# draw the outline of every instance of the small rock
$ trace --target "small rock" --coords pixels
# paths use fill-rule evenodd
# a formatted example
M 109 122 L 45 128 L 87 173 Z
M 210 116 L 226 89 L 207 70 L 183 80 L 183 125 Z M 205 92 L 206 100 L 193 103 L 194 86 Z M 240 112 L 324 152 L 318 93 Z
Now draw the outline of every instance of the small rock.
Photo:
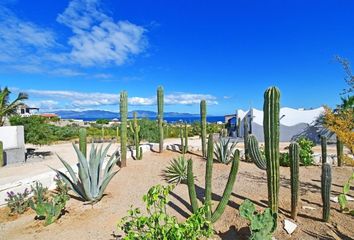
M 303 209 L 313 210 L 317 210 L 316 209 L 315 207 L 307 206 L 302 206 Z
M 354 198 L 347 195 L 346 196 L 347 201 L 354 201 Z
M 294 223 L 286 219 L 284 221 L 284 228 L 289 235 L 290 235 L 294 232 L 297 227 L 298 226 Z
M 338 203 L 338 197 L 336 196 L 334 197 L 330 197 L 330 200 L 333 202 Z

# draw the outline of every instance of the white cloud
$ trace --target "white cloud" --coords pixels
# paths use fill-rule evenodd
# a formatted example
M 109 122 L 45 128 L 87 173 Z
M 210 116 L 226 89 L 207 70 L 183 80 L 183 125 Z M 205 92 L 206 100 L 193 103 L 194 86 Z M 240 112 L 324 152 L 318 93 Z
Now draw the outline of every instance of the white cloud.
M 21 61 L 24 57 L 27 62 L 33 63 L 39 61 L 38 55 L 49 49 L 57 44 L 55 38 L 54 32 L 31 22 L 20 19 L 12 12 L 7 8 L 0 6 L 0 62 L 14 62 Z
M 99 0 L 72 0 L 63 13 L 58 16 L 57 21 L 69 27 L 74 34 L 69 40 L 68 44 L 73 48 L 67 58 L 73 62 L 85 66 L 91 66 L 101 64 L 110 64 L 121 65 L 128 61 L 130 56 L 138 54 L 144 51 L 147 45 L 147 40 L 144 34 L 147 30 L 142 27 L 126 21 L 120 21 L 116 22 L 102 11 L 99 6 Z
M 64 91 L 42 90 L 26 90 L 30 97 L 33 96 L 37 98 L 40 97 L 50 98 L 54 101 L 59 102 L 59 99 L 64 102 L 69 102 L 65 105 L 70 108 L 80 108 L 93 107 L 115 105 L 119 105 L 119 93 L 115 94 L 103 93 L 98 92 L 90 93 L 81 92 L 73 91 Z M 188 105 L 199 104 L 201 100 L 205 99 L 209 105 L 218 104 L 216 97 L 208 94 L 175 93 L 173 94 L 167 94 L 164 99 L 166 105 Z M 138 97 L 134 96 L 132 97 L 128 97 L 128 104 L 132 106 L 149 106 L 156 105 L 156 96 L 148 97 Z M 65 104 L 61 104 L 62 106 Z
M 45 100 L 33 101 L 29 100 L 25 103 L 31 107 L 36 107 L 41 109 L 42 110 L 51 110 L 56 109 L 60 106 L 59 103 L 59 102 L 52 100 Z

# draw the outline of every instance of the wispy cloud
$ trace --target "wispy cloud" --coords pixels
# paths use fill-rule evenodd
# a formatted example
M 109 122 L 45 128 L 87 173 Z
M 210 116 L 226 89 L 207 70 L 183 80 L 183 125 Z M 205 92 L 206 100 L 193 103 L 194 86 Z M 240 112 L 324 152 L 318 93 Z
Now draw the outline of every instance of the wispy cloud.
M 133 56 L 144 52 L 148 44 L 146 34 L 147 30 L 143 27 L 132 23 L 128 21 L 116 21 L 110 16 L 105 13 L 100 7 L 100 0 L 71 0 L 64 11 L 56 19 L 57 23 L 62 24 L 70 28 L 72 35 L 67 39 L 60 42 L 54 29 L 50 29 L 32 22 L 17 17 L 15 13 L 0 3 L 0 63 L 4 69 L 19 71 L 27 73 L 36 73 L 66 76 L 80 76 L 85 75 L 85 71 L 87 67 L 96 66 L 119 66 L 131 60 Z
M 90 66 L 100 64 L 110 64 L 121 65 L 127 61 L 130 55 L 135 55 L 141 53 L 147 45 L 147 40 L 144 34 L 147 30 L 142 27 L 126 21 L 115 21 L 100 9 L 98 0 L 73 0 L 62 14 L 58 16 L 57 21 L 71 28 L 74 35 L 70 38 L 68 43 L 73 47 L 68 57 L 72 62 L 86 66 Z
M 113 94 L 96 92 L 90 93 L 81 92 L 73 91 L 64 91 L 42 90 L 33 90 L 25 90 L 29 95 L 37 98 L 40 97 L 48 99 L 48 98 L 57 103 L 61 101 L 65 101 L 66 108 L 82 108 L 115 105 L 119 105 L 119 94 Z M 210 104 L 218 104 L 216 97 L 208 94 L 177 93 L 165 95 L 165 105 L 188 105 L 199 104 L 202 99 L 204 99 Z M 143 97 L 133 96 L 128 98 L 128 104 L 132 106 L 149 106 L 156 105 L 156 96 L 148 97 Z M 61 104 L 61 108 L 63 108 L 64 104 Z M 58 109 L 60 104 L 57 104 Z

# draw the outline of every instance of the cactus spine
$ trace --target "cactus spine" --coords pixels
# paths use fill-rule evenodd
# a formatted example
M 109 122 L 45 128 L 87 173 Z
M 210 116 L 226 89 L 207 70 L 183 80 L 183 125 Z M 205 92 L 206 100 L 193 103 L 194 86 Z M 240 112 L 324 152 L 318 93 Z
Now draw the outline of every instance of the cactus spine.
M 262 166 L 266 166 L 267 173 L 268 191 L 268 204 L 271 210 L 274 214 L 278 214 L 278 206 L 279 184 L 279 115 L 280 105 L 279 101 L 280 97 L 280 91 L 275 87 L 269 87 L 265 92 L 264 96 L 264 100 L 263 113 L 264 111 L 263 125 L 265 144 L 265 160 L 261 157 L 260 152 L 258 148 L 258 144 L 255 137 L 249 137 L 248 146 L 250 150 L 251 155 L 254 161 L 259 163 L 266 162 L 266 164 L 261 164 Z
M 201 124 L 201 136 L 202 154 L 203 158 L 205 158 L 207 157 L 206 140 L 207 131 L 206 130 L 206 100 L 201 100 L 200 104 L 200 108 Z
M 245 116 L 244 121 L 243 127 L 244 129 L 244 150 L 245 160 L 248 161 L 249 159 L 249 148 L 247 143 L 248 143 L 249 134 L 247 118 Z
M 121 149 L 121 158 L 120 167 L 126 167 L 127 165 L 127 111 L 128 113 L 127 93 L 126 91 L 122 91 L 120 94 L 120 112 L 121 128 L 121 132 L 120 130 L 121 135 L 120 139 Z
M 327 138 L 325 136 L 321 136 L 321 146 L 322 160 L 322 164 L 326 163 L 327 161 Z
M 3 143 L 4 142 L 0 141 L 0 167 L 4 166 L 4 154 L 3 147 Z
M 135 148 L 136 154 L 136 158 L 137 160 L 141 160 L 142 158 L 142 148 L 140 146 L 140 138 L 139 140 L 140 126 L 138 124 L 137 118 L 137 114 L 135 111 L 133 114 L 133 121 L 131 125 L 130 126 L 131 132 L 133 133 L 134 139 Z
M 226 205 L 231 195 L 234 184 L 235 183 L 238 170 L 239 160 L 239 152 L 237 149 L 234 153 L 232 164 L 227 183 L 224 190 L 221 200 L 217 206 L 214 212 L 211 211 L 211 205 L 207 213 L 207 217 L 214 223 L 218 220 L 224 211 Z M 211 188 L 212 171 L 213 151 L 212 146 L 213 148 L 213 143 L 212 135 L 209 135 L 208 146 L 208 152 L 206 168 L 205 191 L 205 195 L 204 204 L 210 204 L 212 191 Z M 194 214 L 198 208 L 198 204 L 195 192 L 194 178 L 192 166 L 192 160 L 188 161 L 187 177 L 188 187 L 190 199 L 192 207 Z
M 159 152 L 162 153 L 163 151 L 164 132 L 163 131 L 163 120 L 164 102 L 164 91 L 162 86 L 159 86 L 157 90 L 157 96 L 158 114 L 158 118 L 159 136 Z
M 330 202 L 331 182 L 331 167 L 329 163 L 324 163 L 322 166 L 321 185 L 321 193 L 323 205 L 323 221 L 328 222 L 330 213 Z
M 299 156 L 300 148 L 298 143 L 291 143 L 289 147 L 290 168 L 291 190 L 291 218 L 295 220 L 297 216 L 298 195 L 299 187 L 299 160 Z
M 336 147 L 337 153 L 337 163 L 340 168 L 342 166 L 343 154 L 343 144 L 339 138 L 338 137 L 337 135 Z
M 79 131 L 79 149 L 84 156 L 87 157 L 87 133 L 86 128 L 80 128 Z

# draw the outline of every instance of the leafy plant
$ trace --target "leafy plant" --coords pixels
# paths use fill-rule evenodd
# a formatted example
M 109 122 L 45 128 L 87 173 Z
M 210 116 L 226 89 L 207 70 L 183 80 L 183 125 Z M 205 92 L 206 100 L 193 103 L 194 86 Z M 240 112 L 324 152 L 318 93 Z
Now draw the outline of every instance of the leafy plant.
M 56 190 L 57 195 L 66 196 L 69 198 L 70 198 L 68 194 L 68 192 L 70 189 L 68 185 L 61 177 L 57 174 L 55 178 L 54 177 L 54 181 L 56 185 L 55 192 Z
M 270 208 L 266 208 L 263 213 L 257 213 L 254 205 L 250 200 L 246 199 L 241 205 L 239 209 L 240 213 L 240 215 L 250 221 L 250 225 L 251 235 L 249 239 L 252 240 L 271 240 L 272 238 L 272 233 L 275 231 L 277 218 L 276 213 L 272 214 L 271 210 Z
M 180 156 L 176 159 L 173 159 L 170 163 L 170 165 L 164 170 L 162 175 L 164 179 L 165 180 L 169 183 L 177 184 L 181 183 L 183 184 L 187 183 L 187 161 L 184 156 Z
M 28 95 L 26 93 L 20 92 L 16 98 L 11 103 L 10 100 L 10 96 L 11 92 L 8 88 L 7 86 L 3 89 L 0 88 L 0 126 L 3 126 L 5 121 L 5 117 L 18 114 L 16 112 L 18 107 L 23 104 L 23 100 L 24 100 L 28 99 Z
M 346 195 L 349 193 L 350 189 L 350 185 L 353 180 L 354 182 L 354 171 L 351 176 L 343 187 L 343 193 L 341 193 L 338 197 L 338 199 L 341 211 L 346 212 L 350 213 L 349 214 L 354 216 L 354 209 L 350 210 L 347 206 L 347 199 Z
M 13 191 L 7 192 L 7 197 L 5 200 L 7 203 L 8 208 L 9 206 L 10 211 L 10 215 L 21 214 L 22 214 L 28 209 L 29 205 L 28 196 L 29 198 L 30 192 L 27 188 L 26 188 L 23 193 L 19 193 L 15 194 Z
M 50 225 L 51 224 L 57 220 L 64 212 L 66 203 L 69 199 L 69 197 L 64 195 L 54 195 L 51 200 L 33 202 L 35 201 L 30 201 L 30 205 L 32 209 L 36 212 L 37 216 L 37 219 L 42 220 L 44 220 L 44 226 Z
M 313 153 L 312 149 L 315 145 L 312 141 L 306 138 L 302 137 L 297 140 L 298 145 L 299 143 L 300 149 L 300 163 L 305 166 L 308 166 L 313 165 Z
M 90 158 L 88 161 L 83 155 L 75 144 L 72 144 L 75 150 L 79 161 L 78 168 L 78 177 L 74 172 L 70 165 L 59 156 L 58 156 L 60 160 L 66 168 L 70 175 L 68 176 L 59 170 L 53 169 L 66 183 L 73 191 L 85 201 L 89 202 L 94 203 L 98 201 L 102 198 L 104 192 L 107 186 L 117 171 L 113 172 L 113 167 L 119 159 L 116 153 L 112 154 L 104 169 L 103 168 L 103 164 L 108 151 L 110 146 L 110 143 L 102 152 L 102 145 L 99 150 L 92 143 L 90 154 Z
M 287 167 L 291 166 L 290 165 L 290 161 L 289 154 L 288 152 L 282 152 L 284 153 L 280 153 L 279 158 L 279 160 L 280 166 Z
M 219 138 L 218 142 L 216 142 L 214 150 L 214 155 L 216 156 L 216 160 L 221 163 L 225 164 L 229 164 L 232 160 L 232 155 L 236 147 L 236 144 L 238 144 L 234 142 L 230 144 L 230 138 L 226 139 L 227 138 Z
M 205 219 L 205 215 L 207 207 L 205 206 L 199 209 L 198 212 L 192 215 L 183 223 L 178 223 L 176 217 L 168 215 L 166 211 L 166 205 L 168 201 L 167 197 L 174 187 L 172 185 L 166 186 L 158 185 L 151 187 L 146 195 L 144 195 L 143 200 L 146 204 L 147 214 L 146 216 L 142 214 L 140 208 L 131 208 L 128 212 L 128 216 L 124 217 L 118 224 L 118 227 L 124 231 L 125 235 L 122 239 L 127 240 L 136 240 L 165 239 L 182 240 L 186 239 L 195 240 L 201 237 L 208 237 L 212 235 L 213 231 L 211 223 Z

